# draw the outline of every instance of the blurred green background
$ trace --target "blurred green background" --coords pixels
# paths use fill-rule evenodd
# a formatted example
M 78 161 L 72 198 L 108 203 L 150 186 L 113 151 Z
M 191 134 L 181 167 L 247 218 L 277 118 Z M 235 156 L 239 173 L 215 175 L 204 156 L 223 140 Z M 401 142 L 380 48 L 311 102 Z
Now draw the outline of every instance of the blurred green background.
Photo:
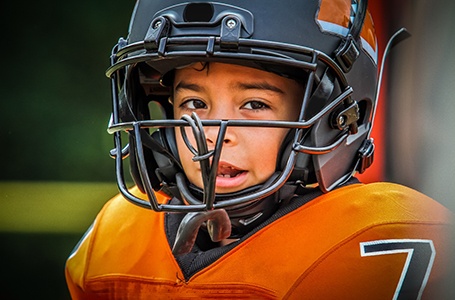
M 0 113 L 0 299 L 69 299 L 64 277 L 64 261 L 106 200 L 116 193 L 113 161 L 108 154 L 113 139 L 106 132 L 110 111 L 110 85 L 104 73 L 109 63 L 109 53 L 120 36 L 126 36 L 129 20 L 135 0 L 61 1 L 52 0 L 44 2 L 4 1 L 0 10 L 2 34 L 1 57 L 2 58 Z M 387 95 L 387 138 L 386 179 L 408 185 L 431 196 L 455 211 L 454 193 L 455 139 L 451 125 L 455 110 L 452 87 L 455 80 L 455 56 L 451 53 L 455 42 L 453 38 L 455 3 L 447 0 L 437 3 L 421 0 L 371 0 L 384 1 L 386 22 L 391 27 L 407 26 L 413 35 L 412 39 L 399 46 L 392 57 L 393 67 L 389 69 Z
M 109 64 L 109 52 L 122 34 L 126 35 L 128 24 L 134 1 L 108 0 L 92 1 L 87 0 L 75 1 L 63 1 L 51 0 L 46 2 L 34 1 L 25 3 L 14 1 L 7 1 L 2 5 L 0 22 L 3 29 L 2 60 L 3 59 L 1 105 L 1 141 L 0 154 L 5 164 L 0 173 L 0 180 L 62 180 L 79 181 L 83 180 L 108 181 L 112 180 L 111 163 L 106 151 L 106 145 L 111 145 L 111 138 L 105 130 L 109 118 L 110 98 L 109 80 L 102 74 Z
M 1 57 L 2 61 L 0 111 L 0 290 L 0 299 L 69 299 L 64 277 L 64 266 L 66 258 L 105 201 L 117 192 L 114 178 L 113 161 L 107 153 L 112 146 L 112 137 L 106 133 L 110 110 L 110 82 L 103 74 L 109 63 L 109 53 L 119 37 L 126 35 L 130 16 L 134 5 L 134 0 L 63 1 L 52 0 L 48 1 L 4 1 L 0 10 L 2 34 Z

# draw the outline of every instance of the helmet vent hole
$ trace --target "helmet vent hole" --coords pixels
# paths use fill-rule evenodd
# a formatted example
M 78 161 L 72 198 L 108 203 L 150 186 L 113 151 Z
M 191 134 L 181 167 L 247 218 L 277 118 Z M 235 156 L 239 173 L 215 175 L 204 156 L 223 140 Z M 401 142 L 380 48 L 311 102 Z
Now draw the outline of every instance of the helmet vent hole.
M 185 8 L 183 15 L 185 21 L 188 22 L 208 22 L 212 19 L 214 11 L 212 4 L 208 3 L 189 3 Z

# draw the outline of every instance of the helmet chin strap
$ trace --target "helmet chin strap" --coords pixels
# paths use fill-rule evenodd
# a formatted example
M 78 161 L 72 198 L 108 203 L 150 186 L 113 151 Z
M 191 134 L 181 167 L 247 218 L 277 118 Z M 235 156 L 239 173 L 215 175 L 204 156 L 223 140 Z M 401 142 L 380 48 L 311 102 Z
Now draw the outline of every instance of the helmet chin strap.
M 174 244 L 172 249 L 173 255 L 179 256 L 190 252 L 195 242 L 200 227 L 205 223 L 207 231 L 214 242 L 219 242 L 227 238 L 231 235 L 231 222 L 227 213 L 224 209 L 216 209 L 211 211 L 197 212 L 191 212 L 186 214 L 179 226 Z

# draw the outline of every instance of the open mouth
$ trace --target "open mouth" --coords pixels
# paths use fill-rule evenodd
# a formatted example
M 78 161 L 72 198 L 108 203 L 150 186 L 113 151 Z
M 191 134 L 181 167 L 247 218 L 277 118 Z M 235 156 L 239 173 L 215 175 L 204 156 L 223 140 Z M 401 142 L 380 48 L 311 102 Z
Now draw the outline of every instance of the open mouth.
M 224 165 L 226 166 L 221 166 L 218 168 L 217 177 L 227 178 L 231 178 L 236 177 L 241 174 L 245 172 L 244 170 L 240 170 L 235 168 L 231 166 L 228 166 Z

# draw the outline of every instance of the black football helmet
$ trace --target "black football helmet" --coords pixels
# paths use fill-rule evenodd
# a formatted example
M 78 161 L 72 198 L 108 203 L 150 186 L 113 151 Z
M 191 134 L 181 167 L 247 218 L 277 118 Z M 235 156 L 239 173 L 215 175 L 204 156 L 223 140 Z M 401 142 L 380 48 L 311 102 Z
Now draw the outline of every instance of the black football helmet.
M 152 210 L 191 213 L 225 210 L 232 224 L 232 236 L 240 235 L 272 213 L 277 202 L 293 194 L 297 186 L 316 186 L 326 193 L 350 179 L 355 172 L 363 172 L 372 163 L 374 146 L 370 134 L 376 104 L 377 74 L 377 43 L 373 23 L 365 0 L 255 0 L 251 1 L 231 0 L 189 2 L 180 0 L 138 0 L 134 9 L 127 39 L 121 38 L 111 53 L 111 64 L 106 73 L 112 83 L 113 109 L 108 131 L 114 135 L 115 147 L 110 153 L 116 160 L 117 180 L 121 193 L 133 203 Z M 170 99 L 173 70 L 197 62 L 224 62 L 256 68 L 301 81 L 305 89 L 298 121 L 236 120 L 201 120 L 196 114 L 175 120 Z M 276 173 L 266 182 L 232 194 L 215 194 L 216 171 L 224 134 L 229 126 L 258 126 L 288 128 L 289 132 L 277 161 Z M 183 137 L 203 171 L 205 187 L 201 190 L 189 183 L 180 164 L 174 135 L 181 133 L 175 128 L 191 126 L 197 145 L 191 145 L 187 136 Z M 127 191 L 122 162 L 129 156 L 131 176 L 137 186 L 148 196 L 146 201 Z M 209 152 L 205 139 L 204 126 L 219 126 L 218 145 Z M 157 190 L 181 201 L 167 203 L 158 203 L 155 194 Z M 122 132 L 126 132 L 127 142 L 122 143 Z

